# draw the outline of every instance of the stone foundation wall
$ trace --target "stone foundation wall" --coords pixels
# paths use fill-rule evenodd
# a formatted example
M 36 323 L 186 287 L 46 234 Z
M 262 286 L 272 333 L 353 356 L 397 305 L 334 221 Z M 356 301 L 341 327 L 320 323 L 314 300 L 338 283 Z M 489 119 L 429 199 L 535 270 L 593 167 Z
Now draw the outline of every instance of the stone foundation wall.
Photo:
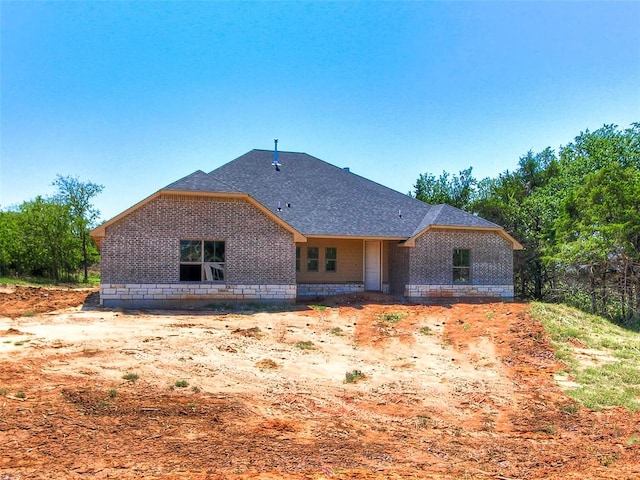
M 101 303 L 106 306 L 153 307 L 176 306 L 221 301 L 293 301 L 296 297 L 296 285 L 265 285 L 231 284 L 184 283 L 166 284 L 128 284 L 102 283 L 100 289 Z
M 364 292 L 364 283 L 335 284 L 327 283 L 321 284 L 297 284 L 297 297 L 322 296 L 326 296 Z
M 442 298 L 463 298 L 461 297 L 476 298 L 513 299 L 514 295 L 513 285 L 475 285 L 465 284 L 455 285 L 449 284 L 447 285 L 406 285 L 405 292 L 405 297 Z

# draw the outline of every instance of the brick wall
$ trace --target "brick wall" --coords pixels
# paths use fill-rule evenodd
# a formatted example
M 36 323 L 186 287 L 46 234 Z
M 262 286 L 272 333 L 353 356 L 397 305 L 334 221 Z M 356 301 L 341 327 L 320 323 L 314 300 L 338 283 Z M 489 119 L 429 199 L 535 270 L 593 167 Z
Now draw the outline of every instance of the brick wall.
M 409 277 L 407 284 L 412 285 L 449 285 L 453 283 L 452 277 L 453 265 L 453 250 L 459 248 L 471 250 L 471 280 L 470 285 L 491 285 L 495 286 L 504 285 L 511 286 L 513 282 L 513 252 L 510 244 L 496 232 L 448 230 L 430 230 L 416 240 L 415 247 L 410 248 Z
M 225 240 L 225 284 L 260 285 L 295 285 L 295 248 L 292 234 L 276 223 L 243 199 L 161 195 L 107 228 L 102 244 L 102 284 L 179 284 L 179 240 L 186 239 Z
M 303 274 L 296 280 L 301 283 L 296 287 L 295 250 L 293 235 L 243 199 L 160 195 L 107 228 L 102 244 L 102 277 L 101 294 L 105 304 L 114 305 L 119 304 L 143 305 L 200 300 L 233 299 L 242 300 L 265 299 L 288 300 L 307 295 L 328 295 L 362 290 L 362 241 L 315 241 L 320 246 L 336 246 L 338 250 L 338 271 L 332 280 L 322 277 L 314 284 Z M 417 239 L 414 248 L 398 247 L 395 241 L 384 242 L 385 262 L 388 267 L 388 286 L 391 293 L 417 297 L 495 297 L 508 298 L 513 296 L 513 253 L 510 244 L 496 232 L 448 230 L 430 230 Z M 179 243 L 181 239 L 225 241 L 225 282 L 218 283 L 179 282 Z M 471 249 L 471 283 L 464 285 L 452 283 L 452 255 L 455 248 Z M 302 269 L 306 267 L 303 254 Z M 299 244 L 304 251 L 307 245 Z

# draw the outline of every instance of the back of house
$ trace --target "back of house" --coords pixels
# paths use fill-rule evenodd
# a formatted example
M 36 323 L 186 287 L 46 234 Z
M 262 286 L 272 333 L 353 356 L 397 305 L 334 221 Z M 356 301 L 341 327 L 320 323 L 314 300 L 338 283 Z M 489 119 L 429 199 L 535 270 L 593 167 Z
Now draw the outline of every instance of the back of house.
M 372 291 L 422 298 L 513 298 L 513 250 L 523 248 L 501 226 L 447 205 L 430 205 L 304 153 L 253 150 L 210 172 L 197 171 L 163 188 L 90 232 L 102 253 L 101 301 L 105 306 L 160 307 L 228 301 L 292 301 L 299 298 Z

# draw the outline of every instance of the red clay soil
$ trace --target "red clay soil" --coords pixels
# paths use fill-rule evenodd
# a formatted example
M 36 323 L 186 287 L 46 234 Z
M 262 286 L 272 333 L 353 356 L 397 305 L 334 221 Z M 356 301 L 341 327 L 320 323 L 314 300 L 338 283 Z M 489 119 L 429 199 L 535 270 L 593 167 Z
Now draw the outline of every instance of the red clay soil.
M 91 295 L 95 295 L 96 289 L 65 289 L 41 287 L 19 286 L 13 286 L 9 288 L 0 288 L 0 316 L 5 316 L 11 318 L 27 315 L 33 315 L 39 313 L 44 313 L 81 305 L 85 303 Z
M 490 369 L 503 373 L 488 386 L 469 382 L 456 384 L 441 400 L 432 397 L 429 404 L 419 395 L 404 388 L 374 392 L 341 387 L 329 392 L 286 393 L 270 397 L 257 396 L 239 386 L 236 391 L 178 391 L 143 383 L 118 385 L 117 395 L 109 396 L 113 383 L 98 375 L 76 375 L 44 366 L 53 356 L 60 366 L 73 359 L 54 346 L 18 356 L 0 354 L 0 480 L 102 478 L 147 479 L 497 479 L 640 479 L 640 415 L 616 408 L 596 412 L 578 406 L 554 383 L 553 374 L 558 366 L 544 329 L 527 314 L 527 304 L 513 303 L 430 305 L 392 304 L 387 297 L 346 299 L 329 310 L 347 324 L 355 323 L 352 348 L 409 348 L 426 335 L 438 340 L 440 353 L 449 355 L 452 375 L 444 375 L 436 382 L 447 388 L 457 372 Z M 0 294 L 0 318 L 78 307 L 91 292 L 19 288 L 13 293 Z M 308 309 L 302 312 L 309 325 L 329 319 L 328 311 Z M 20 331 L 22 325 L 8 321 L 0 334 L 6 337 Z M 239 342 L 260 342 L 266 340 L 239 337 L 240 327 L 230 326 Z M 82 349 L 73 355 L 88 358 L 100 352 Z M 413 367 L 411 359 L 396 366 L 399 372 Z M 55 314 L 42 321 L 45 325 L 56 321 Z M 38 394 L 17 395 L 36 389 Z

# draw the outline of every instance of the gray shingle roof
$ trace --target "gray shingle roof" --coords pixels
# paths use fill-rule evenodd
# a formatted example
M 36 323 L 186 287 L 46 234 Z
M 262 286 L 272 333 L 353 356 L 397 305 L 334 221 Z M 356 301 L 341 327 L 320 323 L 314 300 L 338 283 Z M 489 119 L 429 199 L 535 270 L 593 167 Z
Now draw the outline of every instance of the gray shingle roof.
M 429 226 L 453 226 L 458 227 L 462 226 L 472 228 L 502 228 L 498 225 L 482 218 L 446 204 L 439 204 L 431 207 L 428 212 L 412 234 L 416 235 Z
M 208 173 L 199 170 L 169 185 L 161 190 L 231 193 L 244 193 L 248 194 L 303 235 L 410 238 L 430 226 L 451 226 L 477 228 L 500 228 L 498 225 L 448 205 L 432 206 L 360 176 L 304 153 L 278 152 L 279 168 L 272 166 L 274 155 L 272 150 L 253 150 Z
M 187 191 L 202 192 L 241 193 L 236 190 L 202 171 L 198 170 L 193 173 L 182 178 L 170 184 L 161 190 Z
M 429 209 L 429 205 L 304 153 L 279 152 L 278 160 L 281 165 L 277 171 L 273 165 L 273 150 L 253 150 L 209 173 L 212 177 L 238 190 L 248 193 L 304 235 L 329 235 L 409 238 Z

